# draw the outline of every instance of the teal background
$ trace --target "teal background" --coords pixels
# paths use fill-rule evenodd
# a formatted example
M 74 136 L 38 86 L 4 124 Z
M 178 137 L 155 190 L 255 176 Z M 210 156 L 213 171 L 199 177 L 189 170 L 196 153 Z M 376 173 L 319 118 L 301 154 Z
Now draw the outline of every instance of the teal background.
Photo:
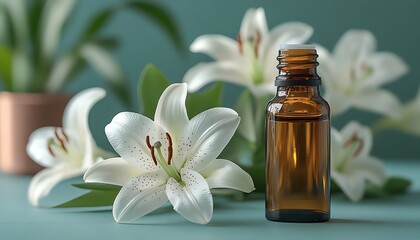
M 419 53 L 417 45 L 420 41 L 420 34 L 418 29 L 420 1 L 402 0 L 398 1 L 384 0 L 367 1 L 363 0 L 342 1 L 324 0 L 263 1 L 249 0 L 219 0 L 205 1 L 183 0 L 173 1 L 156 1 L 167 7 L 176 18 L 182 34 L 185 47 L 189 46 L 195 38 L 203 34 L 220 34 L 236 38 L 244 14 L 249 7 L 264 7 L 270 29 L 279 24 L 289 21 L 302 21 L 314 27 L 314 33 L 309 42 L 321 44 L 331 50 L 343 33 L 349 29 L 366 29 L 372 31 L 378 42 L 378 50 L 394 52 L 404 59 L 410 67 L 410 72 L 399 80 L 386 86 L 404 102 L 413 98 L 418 91 L 420 75 L 417 58 Z M 202 61 L 212 61 L 207 56 L 192 53 L 180 54 L 162 32 L 146 18 L 125 10 L 116 15 L 104 31 L 104 35 L 114 35 L 120 37 L 121 45 L 114 53 L 115 57 L 122 65 L 130 81 L 132 99 L 136 104 L 135 109 L 138 109 L 136 91 L 138 78 L 144 66 L 149 63 L 153 63 L 159 67 L 172 82 L 180 82 L 185 72 L 192 66 Z M 376 135 L 372 154 L 382 158 L 418 158 L 420 154 L 419 137 L 412 136 L 396 131 L 386 131 Z M 103 130 L 105 125 L 110 122 L 114 115 L 125 110 L 118 100 L 109 91 L 107 98 L 98 103 L 91 112 L 90 121 L 93 134 L 100 146 L 110 148 Z M 66 49 L 78 35 L 89 17 L 99 10 L 118 2 L 110 0 L 86 0 L 79 1 L 60 49 Z M 88 87 L 101 86 L 109 90 L 96 73 L 89 69 L 84 71 L 63 90 L 74 93 Z M 369 126 L 379 117 L 374 114 L 353 110 L 333 120 L 333 126 L 340 129 L 349 120 L 355 119 Z M 225 89 L 224 105 L 230 106 L 241 91 L 241 87 L 228 84 Z

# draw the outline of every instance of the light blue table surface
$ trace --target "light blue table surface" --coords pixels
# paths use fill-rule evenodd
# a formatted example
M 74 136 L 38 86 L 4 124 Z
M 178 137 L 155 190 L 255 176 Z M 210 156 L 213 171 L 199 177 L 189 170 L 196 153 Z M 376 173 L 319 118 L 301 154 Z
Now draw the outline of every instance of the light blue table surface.
M 241 201 L 236 201 L 225 198 L 215 199 L 215 206 L 213 220 L 207 225 L 197 225 L 188 222 L 168 207 L 142 218 L 142 223 L 138 225 L 115 224 L 111 211 L 83 211 L 56 209 L 38 208 L 31 207 L 27 202 L 26 193 L 30 177 L 0 174 L 0 240 L 17 239 L 52 239 L 56 240 L 75 239 L 152 239 L 156 240 L 167 239 L 195 239 L 200 240 L 215 239 L 219 240 L 230 239 L 333 239 L 420 239 L 420 161 L 391 161 L 386 163 L 388 174 L 405 176 L 414 181 L 409 194 L 381 199 L 366 199 L 357 204 L 351 203 L 342 196 L 333 196 L 332 207 L 332 220 L 326 223 L 307 223 L 303 224 L 268 222 L 264 216 L 264 201 L 260 199 Z M 60 201 L 80 193 L 73 190 L 67 183 L 58 186 L 53 192 L 49 201 Z

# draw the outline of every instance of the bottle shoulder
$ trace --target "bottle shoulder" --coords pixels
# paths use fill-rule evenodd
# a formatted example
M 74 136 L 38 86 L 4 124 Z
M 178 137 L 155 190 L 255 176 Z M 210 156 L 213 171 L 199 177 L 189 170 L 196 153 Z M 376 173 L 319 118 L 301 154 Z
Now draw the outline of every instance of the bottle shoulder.
M 289 118 L 314 118 L 325 117 L 329 119 L 330 113 L 330 107 L 327 101 L 320 96 L 319 96 L 309 98 L 307 97 L 275 97 L 268 102 L 266 110 L 267 114 L 278 117 Z

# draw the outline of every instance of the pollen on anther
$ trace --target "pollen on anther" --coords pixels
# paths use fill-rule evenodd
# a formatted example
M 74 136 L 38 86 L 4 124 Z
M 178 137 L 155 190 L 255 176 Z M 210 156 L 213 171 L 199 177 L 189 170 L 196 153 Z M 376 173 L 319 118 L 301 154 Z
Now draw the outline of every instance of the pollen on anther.
M 65 152 L 67 152 L 67 148 L 66 147 L 63 139 L 59 136 L 58 132 L 58 128 L 56 128 L 58 127 L 54 128 L 54 133 L 57 140 L 59 141 L 62 148 Z
M 69 141 L 68 135 L 66 133 L 63 128 L 59 128 L 61 129 L 61 132 L 67 142 Z
M 168 148 L 168 165 L 171 165 L 171 161 L 173 156 L 173 146 L 172 139 L 169 133 L 166 133 L 166 137 L 168 141 L 169 145 Z
M 237 36 L 238 48 L 241 55 L 243 53 L 242 40 L 241 36 L 239 33 Z
M 51 156 L 55 157 L 55 153 L 53 151 L 51 147 L 51 145 L 49 142 L 47 146 L 49 152 L 51 155 Z

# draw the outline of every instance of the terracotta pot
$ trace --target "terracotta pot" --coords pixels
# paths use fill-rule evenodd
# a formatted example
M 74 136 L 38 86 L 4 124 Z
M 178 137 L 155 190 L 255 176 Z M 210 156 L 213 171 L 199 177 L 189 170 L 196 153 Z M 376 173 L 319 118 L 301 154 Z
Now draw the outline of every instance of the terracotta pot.
M 70 95 L 48 94 L 24 93 L 18 93 L 0 92 L 0 170 L 7 173 L 16 174 L 35 174 L 43 168 L 31 160 L 26 153 L 26 147 L 30 134 L 35 130 L 41 127 L 48 126 L 61 126 L 64 109 L 71 97 Z

